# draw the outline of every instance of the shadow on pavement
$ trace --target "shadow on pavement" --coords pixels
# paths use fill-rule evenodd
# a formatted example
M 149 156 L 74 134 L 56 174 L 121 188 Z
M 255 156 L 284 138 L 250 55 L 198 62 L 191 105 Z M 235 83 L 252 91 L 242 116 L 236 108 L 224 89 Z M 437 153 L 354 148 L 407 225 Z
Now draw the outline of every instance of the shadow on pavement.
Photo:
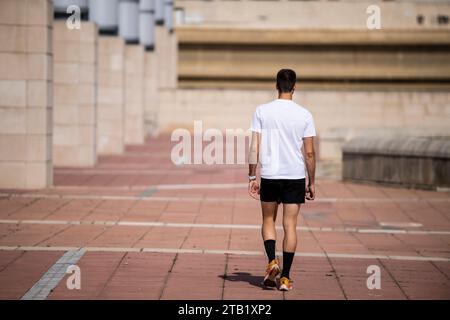
M 258 287 L 264 290 L 274 290 L 277 288 L 272 288 L 266 287 L 261 284 L 264 278 L 263 276 L 255 276 L 247 272 L 235 272 L 230 274 L 224 275 L 219 275 L 219 277 L 227 281 L 238 282 L 246 282 L 253 286 Z

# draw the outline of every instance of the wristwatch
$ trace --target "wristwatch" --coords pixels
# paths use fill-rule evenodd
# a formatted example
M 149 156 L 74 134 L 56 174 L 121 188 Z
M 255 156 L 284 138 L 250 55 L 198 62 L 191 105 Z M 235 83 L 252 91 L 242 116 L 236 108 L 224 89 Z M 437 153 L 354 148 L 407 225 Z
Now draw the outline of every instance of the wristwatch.
M 248 175 L 248 177 L 249 181 L 253 181 L 256 180 L 257 177 L 256 176 L 252 176 Z

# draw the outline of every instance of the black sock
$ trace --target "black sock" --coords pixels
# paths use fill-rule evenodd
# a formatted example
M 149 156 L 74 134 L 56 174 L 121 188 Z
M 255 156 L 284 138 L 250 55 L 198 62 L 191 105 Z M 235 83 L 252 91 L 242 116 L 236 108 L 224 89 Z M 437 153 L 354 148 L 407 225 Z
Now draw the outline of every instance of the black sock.
M 290 279 L 289 275 L 291 267 L 295 253 L 293 252 L 287 252 L 283 251 L 283 266 L 281 277 L 285 277 Z
M 275 259 L 275 251 L 276 244 L 275 240 L 270 239 L 265 241 L 264 240 L 264 245 L 269 262 L 270 262 L 274 259 Z

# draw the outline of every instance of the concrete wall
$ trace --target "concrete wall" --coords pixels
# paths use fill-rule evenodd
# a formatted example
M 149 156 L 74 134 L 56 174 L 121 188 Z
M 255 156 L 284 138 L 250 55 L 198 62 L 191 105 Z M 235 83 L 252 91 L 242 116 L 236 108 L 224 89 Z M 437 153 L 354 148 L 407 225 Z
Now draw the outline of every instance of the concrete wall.
M 53 72 L 52 67 L 52 28 L 53 14 L 51 1 L 43 0 L 28 1 L 24 0 L 0 0 L 0 188 L 40 188 L 50 186 L 53 178 L 52 165 L 52 114 L 53 110 L 52 91 Z
M 379 131 L 399 132 L 407 132 L 407 128 L 413 131 L 421 130 L 450 136 L 450 92 L 383 91 L 331 90 L 298 91 L 294 96 L 294 100 L 308 109 L 313 113 L 320 141 L 320 159 L 334 159 L 339 160 L 341 156 L 341 145 L 347 140 L 359 135 L 371 129 Z M 276 90 L 212 89 L 179 89 L 177 90 L 163 90 L 160 95 L 159 124 L 162 132 L 171 132 L 174 128 L 181 127 L 192 128 L 194 120 L 203 120 L 203 128 L 234 129 L 240 128 L 245 130 L 249 128 L 252 114 L 257 106 L 276 98 Z
M 242 0 L 233 1 L 215 0 L 206 1 L 192 0 L 177 0 L 175 6 L 185 8 L 185 23 L 192 25 L 227 25 L 248 27 L 252 26 L 269 28 L 270 27 L 330 28 L 353 28 L 366 29 L 366 22 L 368 15 L 365 11 L 369 5 L 378 5 L 380 9 L 383 28 L 414 28 L 437 27 L 436 15 L 441 14 L 450 15 L 450 5 L 449 1 L 405 0 L 386 1 L 378 0 L 348 0 L 330 1 L 326 0 L 310 1 L 294 1 L 290 0 L 268 1 Z M 424 15 L 425 19 L 423 25 L 419 25 L 416 18 L 418 14 Z M 438 26 L 449 29 L 450 25 Z
M 343 148 L 343 180 L 379 182 L 397 184 L 404 186 L 427 188 L 450 187 L 450 137 L 445 138 L 433 137 L 402 137 L 376 138 L 368 136 L 354 139 L 345 144 Z
M 145 63 L 144 48 L 138 45 L 126 45 L 125 50 L 125 90 L 124 135 L 124 142 L 127 144 L 138 144 L 143 143 L 145 134 L 144 129 L 144 67 Z
M 99 36 L 98 41 L 98 77 L 97 110 L 97 150 L 98 154 L 119 154 L 123 152 L 124 148 L 124 68 L 125 44 L 122 38 L 110 36 Z
M 236 88 L 253 86 L 255 88 L 272 88 L 276 72 L 282 68 L 290 68 L 296 71 L 301 85 L 318 88 L 343 87 L 388 88 L 409 87 L 413 89 L 443 87 L 449 88 L 450 70 L 450 57 L 448 48 L 450 44 L 450 30 L 405 30 L 385 29 L 374 32 L 366 30 L 345 30 L 271 29 L 262 31 L 254 28 L 183 27 L 177 29 L 180 46 L 179 59 L 179 87 L 221 87 Z
M 97 80 L 97 26 L 90 22 L 83 22 L 81 29 L 68 29 L 64 20 L 54 22 L 54 124 L 53 147 L 53 161 L 55 166 L 93 166 L 96 161 L 96 116 L 97 108 L 96 104 Z

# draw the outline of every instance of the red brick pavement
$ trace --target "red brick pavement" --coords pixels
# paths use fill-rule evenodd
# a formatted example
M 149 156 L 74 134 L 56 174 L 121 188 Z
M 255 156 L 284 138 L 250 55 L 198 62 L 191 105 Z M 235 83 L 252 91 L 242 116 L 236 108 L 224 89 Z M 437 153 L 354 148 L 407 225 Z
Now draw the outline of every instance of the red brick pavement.
M 170 161 L 171 145 L 167 137 L 149 140 L 142 146 L 128 146 L 124 155 L 100 157 L 98 165 L 91 168 L 56 168 L 55 173 L 55 186 L 44 190 L 0 190 L 0 299 L 20 299 L 68 249 L 82 247 L 89 248 L 77 263 L 81 270 L 81 290 L 69 290 L 66 286 L 67 274 L 49 295 L 48 299 L 450 299 L 450 193 L 356 184 L 318 178 L 317 200 L 303 205 L 299 219 L 299 244 L 292 272 L 295 290 L 284 294 L 276 290 L 265 290 L 259 286 L 266 262 L 260 237 L 260 204 L 248 197 L 245 184 L 246 170 L 243 165 L 177 166 Z M 366 285 L 368 265 L 378 265 L 381 270 L 381 290 L 369 290 Z M 282 231 L 280 218 L 277 249 L 281 250 Z

